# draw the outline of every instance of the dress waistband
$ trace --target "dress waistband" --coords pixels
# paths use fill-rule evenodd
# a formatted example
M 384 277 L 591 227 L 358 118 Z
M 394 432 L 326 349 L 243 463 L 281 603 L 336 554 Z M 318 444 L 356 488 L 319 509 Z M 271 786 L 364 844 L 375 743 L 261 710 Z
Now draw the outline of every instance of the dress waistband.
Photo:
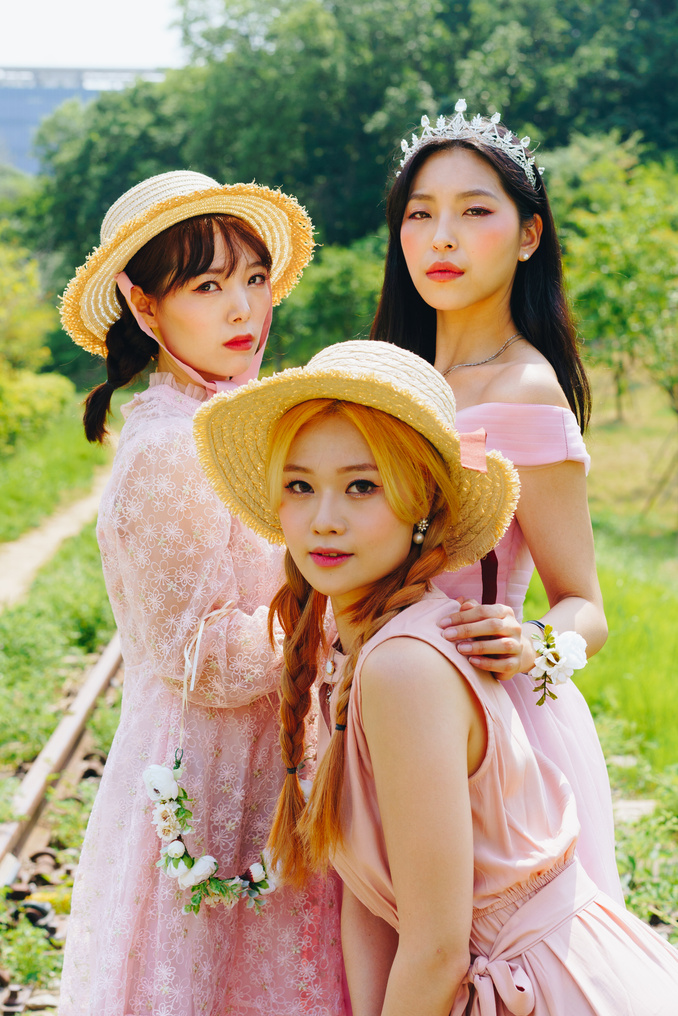
M 575 858 L 568 866 L 534 894 L 512 914 L 495 939 L 489 956 L 475 956 L 455 999 L 451 1016 L 496 1016 L 496 993 L 513 1016 L 529 1016 L 535 1005 L 535 994 L 528 975 L 520 963 L 520 957 L 588 905 L 598 893 L 598 889 Z M 470 1010 L 467 1009 L 472 985 L 475 989 Z

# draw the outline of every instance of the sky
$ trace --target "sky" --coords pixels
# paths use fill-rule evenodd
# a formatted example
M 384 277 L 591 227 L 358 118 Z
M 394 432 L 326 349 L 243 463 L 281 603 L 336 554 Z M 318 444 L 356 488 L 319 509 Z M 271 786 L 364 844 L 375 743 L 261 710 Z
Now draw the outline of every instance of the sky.
M 123 68 L 147 69 L 180 66 L 186 61 L 181 49 L 179 29 L 170 27 L 177 14 L 174 0 L 79 0 L 29 0 L 23 3 L 16 0 L 0 0 L 0 68 L 20 67 Z

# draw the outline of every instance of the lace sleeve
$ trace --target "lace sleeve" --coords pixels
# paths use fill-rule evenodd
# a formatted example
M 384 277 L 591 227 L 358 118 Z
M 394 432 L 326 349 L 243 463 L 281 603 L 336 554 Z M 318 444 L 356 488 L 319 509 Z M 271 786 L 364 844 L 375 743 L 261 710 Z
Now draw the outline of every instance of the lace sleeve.
M 207 614 L 229 605 L 214 624 L 208 621 L 200 641 L 194 690 L 189 692 L 189 701 L 216 708 L 240 707 L 278 688 L 280 664 L 278 649 L 270 646 L 267 631 L 268 603 L 281 580 L 280 553 L 231 517 L 201 472 L 190 432 L 172 432 L 171 426 L 138 441 L 120 471 L 112 502 L 103 507 L 110 525 L 103 524 L 102 552 L 105 568 L 117 570 L 116 596 L 124 598 L 131 639 L 158 676 L 180 694 L 184 685 L 184 651 Z

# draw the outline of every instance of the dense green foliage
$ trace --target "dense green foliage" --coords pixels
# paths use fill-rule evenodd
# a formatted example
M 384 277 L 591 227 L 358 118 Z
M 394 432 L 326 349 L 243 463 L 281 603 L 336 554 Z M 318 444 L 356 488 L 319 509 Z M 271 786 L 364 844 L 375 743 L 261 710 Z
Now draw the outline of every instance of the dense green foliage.
M 418 123 L 421 113 L 450 112 L 458 95 L 466 95 L 471 110 L 504 112 L 513 129 L 538 138 L 566 244 L 571 288 L 591 357 L 615 370 L 621 397 L 629 360 L 639 355 L 675 407 L 677 397 L 675 218 L 669 211 L 678 180 L 673 161 L 678 135 L 678 9 L 667 0 L 640 0 L 631 8 L 620 0 L 586 0 L 416 0 L 359 0 L 351 5 L 324 0 L 282 0 L 273 6 L 261 0 L 176 0 L 192 64 L 157 83 L 139 82 L 120 92 L 105 93 L 85 108 L 71 101 L 42 124 L 37 143 L 44 172 L 32 188 L 13 181 L 0 189 L 0 215 L 6 219 L 5 233 L 40 253 L 53 298 L 97 240 L 103 213 L 125 188 L 156 172 L 189 166 L 226 181 L 255 179 L 294 192 L 312 213 L 323 248 L 301 286 L 274 321 L 269 363 L 301 362 L 325 341 L 365 332 L 379 287 L 379 248 L 372 239 L 382 227 L 385 186 L 396 161 L 399 139 Z M 57 328 L 47 338 L 56 367 L 84 386 L 98 380 L 99 363 L 76 349 Z
M 530 129 L 547 149 L 565 145 L 573 133 L 619 129 L 625 137 L 640 129 L 656 152 L 675 148 L 678 123 L 675 53 L 678 36 L 678 15 L 674 3 L 640 0 L 633 10 L 619 0 L 596 3 L 568 0 L 555 7 L 551 0 L 363 0 L 350 4 L 319 0 L 283 0 L 273 7 L 262 0 L 224 0 L 207 5 L 200 0 L 179 0 L 185 37 L 193 53 L 195 65 L 169 74 L 162 84 L 139 83 L 121 92 L 105 94 L 84 109 L 72 101 L 44 123 L 37 142 L 47 176 L 34 200 L 37 244 L 63 250 L 68 264 L 78 263 L 96 241 L 104 210 L 126 188 L 151 173 L 190 165 L 222 180 L 255 179 L 292 190 L 308 206 L 324 242 L 347 244 L 380 226 L 380 201 L 389 164 L 401 137 L 425 112 L 451 111 L 458 94 L 465 94 L 472 109 L 505 109 L 515 130 Z
M 0 461 L 12 453 L 18 443 L 25 439 L 34 439 L 44 432 L 47 425 L 64 414 L 67 407 L 72 404 L 74 391 L 72 383 L 65 377 L 55 373 L 38 375 L 26 370 L 13 370 L 0 366 Z

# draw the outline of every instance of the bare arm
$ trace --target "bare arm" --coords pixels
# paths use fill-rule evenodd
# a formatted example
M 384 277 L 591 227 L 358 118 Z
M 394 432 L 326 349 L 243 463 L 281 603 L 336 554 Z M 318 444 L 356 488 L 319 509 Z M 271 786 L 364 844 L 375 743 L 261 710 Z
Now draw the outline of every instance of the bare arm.
M 353 1016 L 380 1016 L 389 975 L 398 944 L 398 934 L 393 928 L 366 908 L 344 884 L 343 891 L 341 920 L 342 932 L 342 948 Z
M 588 656 L 595 654 L 607 640 L 607 630 L 601 594 L 596 572 L 593 539 L 586 494 L 585 472 L 582 463 L 567 461 L 554 465 L 535 468 L 519 468 L 521 491 L 517 517 L 549 600 L 550 609 L 540 620 L 553 626 L 558 631 L 575 630 L 586 639 Z M 534 650 L 531 635 L 537 633 L 535 626 L 517 622 L 511 610 L 503 605 L 484 605 L 468 602 L 462 610 L 451 615 L 450 622 L 456 633 L 446 630 L 445 637 L 457 642 L 457 646 L 477 667 L 494 672 L 500 679 L 508 679 L 520 671 L 528 671 L 534 665 Z
M 479 705 L 454 667 L 431 647 L 412 639 L 391 639 L 372 652 L 363 666 L 363 717 L 373 768 L 399 919 L 399 942 L 387 982 L 381 1016 L 446 1016 L 468 968 L 473 886 L 473 840 L 468 775 L 480 763 L 485 751 L 485 728 Z

